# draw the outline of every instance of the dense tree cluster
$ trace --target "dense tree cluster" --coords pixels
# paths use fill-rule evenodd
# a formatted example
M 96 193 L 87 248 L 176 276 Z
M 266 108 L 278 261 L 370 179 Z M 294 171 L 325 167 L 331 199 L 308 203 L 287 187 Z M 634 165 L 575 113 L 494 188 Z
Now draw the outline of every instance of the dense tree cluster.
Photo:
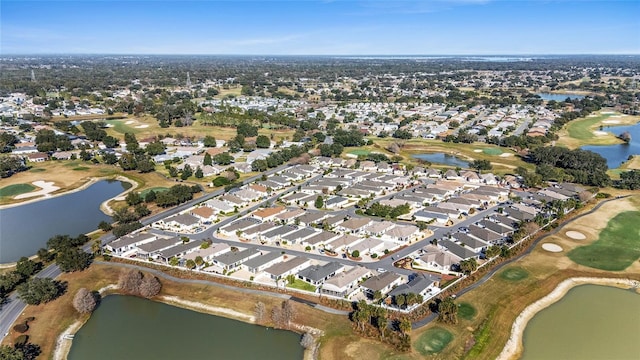
M 437 316 L 438 321 L 449 324 L 457 324 L 458 320 L 457 316 L 458 308 L 454 301 L 451 297 L 447 297 L 441 300 L 437 305 L 438 318 Z
M 389 205 L 383 205 L 378 202 L 374 202 L 365 212 L 365 214 L 372 216 L 382 217 L 395 219 L 400 216 L 406 214 L 410 213 L 410 207 L 408 204 L 404 204 L 393 207 Z
M 16 288 L 21 300 L 30 305 L 37 305 L 51 301 L 63 294 L 66 290 L 66 285 L 60 282 L 50 278 L 33 278 L 20 285 Z
M 308 150 L 307 146 L 298 146 L 294 145 L 289 147 L 284 148 L 279 151 L 271 153 L 266 159 L 259 159 L 252 162 L 252 171 L 264 172 L 270 168 L 274 168 L 283 164 L 295 158 L 299 157 Z
M 0 178 L 4 178 L 9 177 L 18 172 L 28 170 L 25 162 L 21 157 L 10 155 L 0 155 Z
M 562 169 L 566 175 L 570 175 L 564 179 L 570 181 L 577 183 L 592 186 L 597 186 L 601 187 L 606 186 L 610 183 L 610 179 L 606 172 L 608 169 L 606 161 L 601 155 L 590 151 L 580 149 L 570 150 L 566 148 L 554 146 L 548 147 L 540 147 L 530 152 L 529 159 L 538 166 L 542 166 L 546 165 Z
M 615 183 L 616 187 L 623 189 L 632 190 L 636 190 L 640 189 L 640 170 L 631 170 L 620 173 L 620 180 Z
M 161 192 L 157 192 L 155 201 L 158 206 L 166 208 L 167 207 L 178 205 L 193 199 L 193 195 L 201 191 L 200 187 L 196 185 L 191 186 L 185 185 L 175 185 L 165 191 Z
M 39 262 L 35 262 L 25 257 L 21 257 L 18 261 L 14 270 L 0 275 L 0 299 L 4 297 L 15 289 L 19 285 L 26 281 L 30 277 L 42 269 L 43 264 Z

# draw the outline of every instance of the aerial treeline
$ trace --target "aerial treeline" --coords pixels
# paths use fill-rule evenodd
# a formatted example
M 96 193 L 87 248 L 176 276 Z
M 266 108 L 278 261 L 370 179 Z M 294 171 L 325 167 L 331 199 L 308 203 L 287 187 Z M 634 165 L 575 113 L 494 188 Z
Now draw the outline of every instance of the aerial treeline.
M 28 169 L 25 162 L 22 157 L 4 154 L 0 154 L 0 178 L 4 178 L 9 177 L 18 172 L 24 171 Z
M 540 147 L 530 152 L 528 158 L 532 162 L 542 168 L 549 167 L 554 167 L 561 171 L 560 174 L 564 173 L 564 175 L 552 175 L 556 177 L 562 176 L 563 180 L 574 182 L 585 185 L 602 187 L 610 184 L 611 180 L 607 174 L 608 167 L 605 159 L 599 154 L 589 151 L 580 149 L 570 150 L 566 148 L 555 146 Z
M 614 185 L 619 188 L 629 190 L 640 190 L 640 170 L 628 170 L 630 171 L 625 171 L 620 174 L 620 180 L 616 181 Z
M 47 241 L 47 248 L 53 251 L 53 255 L 56 263 L 63 272 L 70 272 L 81 271 L 89 267 L 93 260 L 93 255 L 82 250 L 80 247 L 89 241 L 89 237 L 83 234 L 81 234 L 76 237 L 72 237 L 68 235 L 56 235 Z M 39 256 L 46 257 L 52 256 L 45 249 L 41 249 L 38 253 Z
M 36 262 L 25 257 L 21 257 L 17 262 L 14 270 L 5 273 L 0 275 L 0 299 L 4 298 L 18 286 L 25 282 L 33 275 L 41 270 L 43 266 L 42 262 Z
M 406 204 L 399 205 L 394 207 L 389 205 L 383 205 L 378 202 L 374 202 L 365 212 L 365 214 L 372 216 L 395 219 L 400 216 L 406 214 L 410 213 L 410 205 Z
M 269 154 L 266 159 L 262 159 L 254 160 L 251 165 L 252 167 L 252 171 L 264 172 L 270 168 L 274 168 L 283 164 L 295 158 L 299 158 L 309 150 L 310 145 L 304 145 L 300 146 L 294 145 L 284 148 L 276 152 Z

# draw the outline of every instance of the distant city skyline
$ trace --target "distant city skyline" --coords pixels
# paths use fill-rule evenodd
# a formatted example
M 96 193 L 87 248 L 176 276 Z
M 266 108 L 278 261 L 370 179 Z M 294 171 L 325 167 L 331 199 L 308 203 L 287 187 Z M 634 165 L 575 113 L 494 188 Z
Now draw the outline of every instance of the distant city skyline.
M 640 1 L 541 1 L 461 0 L 385 1 L 378 0 L 272 1 L 180 1 L 163 0 L 129 1 L 92 0 L 80 1 L 25 1 L 3 0 L 0 4 L 0 54 L 106 54 L 247 55 L 466 55 L 615 54 L 640 54 Z

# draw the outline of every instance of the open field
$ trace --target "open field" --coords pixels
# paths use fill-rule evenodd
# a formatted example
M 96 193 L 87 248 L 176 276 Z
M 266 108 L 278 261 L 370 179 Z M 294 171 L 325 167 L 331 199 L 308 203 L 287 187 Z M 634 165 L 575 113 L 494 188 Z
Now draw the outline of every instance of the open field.
M 640 170 L 640 155 L 634 155 L 631 160 L 627 161 L 619 168 L 629 170 L 633 169 Z
M 529 276 L 528 272 L 522 268 L 518 267 L 508 267 L 497 274 L 499 275 L 501 279 L 509 281 L 519 281 L 525 279 Z
M 235 96 L 240 96 L 241 94 L 242 87 L 238 85 L 235 86 L 232 86 L 231 85 L 229 89 L 220 88 L 219 90 L 219 94 L 214 97 L 217 98 L 222 99 L 224 98 L 230 96 L 228 95 Z
M 402 147 L 399 155 L 403 157 L 403 163 L 420 164 L 417 159 L 412 158 L 412 155 L 427 153 L 432 153 L 441 152 L 447 154 L 454 155 L 466 161 L 481 160 L 490 160 L 493 166 L 492 173 L 499 174 L 513 173 L 516 167 L 521 166 L 533 171 L 533 165 L 525 162 L 510 149 L 482 143 L 467 144 L 459 143 L 449 143 L 438 140 L 414 139 L 404 141 L 391 138 L 369 138 L 374 141 L 374 145 L 358 147 L 348 152 L 368 150 L 367 151 L 384 153 L 388 156 L 395 155 L 386 150 L 387 146 L 394 142 L 403 142 L 404 146 Z M 452 167 L 435 163 L 431 166 L 440 168 Z
M 626 211 L 636 211 L 640 209 L 640 194 L 630 198 L 614 200 L 605 204 L 595 212 L 565 224 L 558 233 L 548 237 L 536 246 L 530 254 L 501 270 L 479 287 L 459 297 L 457 302 L 471 304 L 478 312 L 471 321 L 461 321 L 456 325 L 446 327 L 453 335 L 451 343 L 436 356 L 425 356 L 425 358 L 452 359 L 495 359 L 501 351 L 510 335 L 511 327 L 517 316 L 529 305 L 550 293 L 563 280 L 574 277 L 614 277 L 640 280 L 640 262 L 636 261 L 622 272 L 611 272 L 587 267 L 575 263 L 567 257 L 567 253 L 575 248 L 595 242 L 606 227 L 609 220 Z M 558 253 L 551 253 L 541 249 L 541 243 L 553 242 L 561 246 L 565 251 Z M 442 326 L 437 323 L 432 323 L 424 328 L 416 330 L 411 334 L 416 339 L 429 329 Z M 574 240 L 565 235 L 567 231 L 578 231 L 587 237 L 583 240 Z M 525 272 L 529 275 L 514 282 L 514 276 Z M 586 211 L 594 205 L 587 205 L 583 211 Z
M 36 189 L 36 187 L 30 184 L 12 184 L 14 185 L 10 185 L 0 188 L 0 198 L 3 197 L 12 197 L 21 194 L 30 192 Z
M 606 228 L 602 230 L 597 241 L 589 245 L 573 249 L 568 255 L 570 259 L 579 264 L 603 270 L 618 271 L 623 270 L 640 258 L 640 228 L 638 225 L 640 221 L 640 211 L 628 211 L 617 215 L 609 221 Z
M 611 133 L 607 132 L 606 126 L 619 125 L 631 125 L 640 121 L 640 116 L 628 116 L 604 110 L 586 117 L 574 120 L 565 125 L 558 133 L 559 139 L 556 143 L 556 145 L 568 147 L 572 149 L 585 145 L 608 145 L 622 143 L 622 141 L 618 139 Z M 606 127 L 600 132 L 600 126 Z
M 196 138 L 202 138 L 207 135 L 210 135 L 217 139 L 224 140 L 228 140 L 236 136 L 236 131 L 235 127 L 224 127 L 203 125 L 200 121 L 196 120 L 191 126 L 162 128 L 154 117 L 148 115 L 139 117 L 133 116 L 129 116 L 123 119 L 114 120 L 110 120 L 105 123 L 112 125 L 106 129 L 108 134 L 122 140 L 127 132 L 135 134 L 138 140 L 153 138 L 161 134 L 167 136 L 179 138 L 185 137 Z M 288 139 L 293 135 L 295 131 L 290 129 L 271 129 L 262 127 L 258 130 L 260 135 L 273 136 L 273 141 Z

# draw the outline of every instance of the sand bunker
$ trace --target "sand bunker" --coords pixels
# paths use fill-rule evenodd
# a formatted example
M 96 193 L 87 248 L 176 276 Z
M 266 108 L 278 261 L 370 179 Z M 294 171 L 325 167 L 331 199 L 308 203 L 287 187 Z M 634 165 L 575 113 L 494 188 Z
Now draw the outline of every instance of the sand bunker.
M 597 136 L 603 136 L 607 135 L 607 132 L 603 131 L 593 131 L 593 134 Z
M 128 121 L 126 121 L 125 124 L 128 125 L 132 124 L 136 121 L 130 120 Z
M 147 128 L 150 126 L 146 124 L 141 125 L 135 126 L 135 128 Z
M 546 243 L 542 245 L 542 248 L 547 251 L 556 253 L 561 252 L 563 251 L 562 247 L 559 246 L 559 245 L 551 243 Z
M 618 120 L 605 120 L 601 122 L 604 124 L 618 124 L 622 121 Z
M 479 153 L 483 151 L 482 149 L 477 149 L 473 150 L 474 152 Z
M 568 231 L 564 234 L 568 237 L 575 240 L 582 240 L 586 239 L 586 237 L 583 233 L 576 231 Z
M 513 155 L 514 154 L 508 153 L 503 153 L 498 156 L 503 157 L 509 157 Z
M 45 196 L 52 192 L 53 192 L 61 188 L 54 185 L 54 182 L 48 182 L 39 180 L 31 183 L 36 186 L 42 189 L 37 191 L 18 195 L 13 198 L 15 199 L 22 199 L 45 195 Z
M 611 111 L 603 111 L 599 113 L 603 114 L 615 114 L 615 112 Z

